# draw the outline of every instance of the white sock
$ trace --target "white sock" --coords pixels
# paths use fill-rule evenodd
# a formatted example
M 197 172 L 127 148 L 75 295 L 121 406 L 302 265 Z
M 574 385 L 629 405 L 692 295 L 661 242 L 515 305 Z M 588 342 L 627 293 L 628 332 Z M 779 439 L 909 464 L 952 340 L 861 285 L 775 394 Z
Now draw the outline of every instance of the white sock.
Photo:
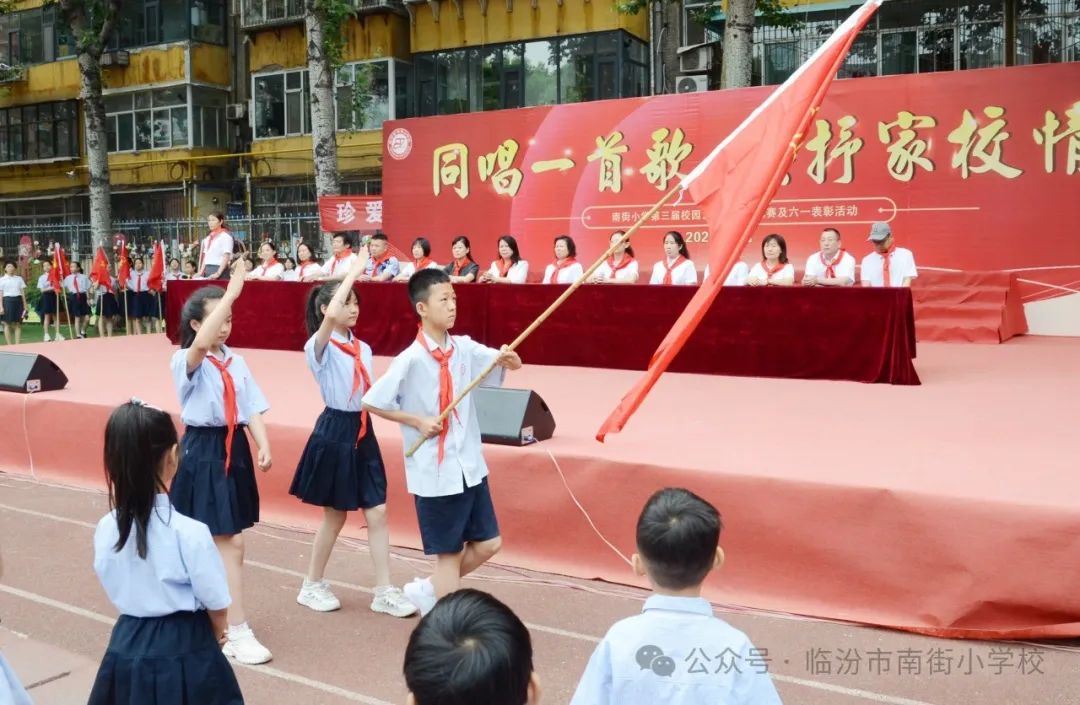
M 235 625 L 229 625 L 228 629 L 228 633 L 230 637 L 244 633 L 249 632 L 250 628 L 247 622 L 243 622 L 243 623 Z
M 323 580 L 317 581 L 311 581 L 305 578 L 303 582 L 303 588 L 308 589 L 316 587 L 320 585 L 324 582 Z
M 431 577 L 428 577 L 421 580 L 423 584 L 423 589 L 425 593 L 431 596 L 435 596 L 435 591 Z
M 394 587 L 391 585 L 383 585 L 379 586 L 376 586 L 374 591 L 376 596 L 380 596 L 391 590 Z

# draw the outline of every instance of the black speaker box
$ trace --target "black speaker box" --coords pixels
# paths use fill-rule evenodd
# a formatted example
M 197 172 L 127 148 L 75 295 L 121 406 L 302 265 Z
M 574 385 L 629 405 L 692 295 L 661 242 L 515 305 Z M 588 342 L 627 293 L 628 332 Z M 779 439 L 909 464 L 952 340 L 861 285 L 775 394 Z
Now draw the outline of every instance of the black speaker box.
M 552 438 L 556 425 L 550 409 L 540 396 L 531 390 L 479 387 L 473 391 L 473 402 L 476 406 L 483 443 L 517 446 L 522 446 Z
M 56 364 L 43 355 L 31 353 L 0 352 L 0 390 L 23 393 L 62 390 L 69 380 Z

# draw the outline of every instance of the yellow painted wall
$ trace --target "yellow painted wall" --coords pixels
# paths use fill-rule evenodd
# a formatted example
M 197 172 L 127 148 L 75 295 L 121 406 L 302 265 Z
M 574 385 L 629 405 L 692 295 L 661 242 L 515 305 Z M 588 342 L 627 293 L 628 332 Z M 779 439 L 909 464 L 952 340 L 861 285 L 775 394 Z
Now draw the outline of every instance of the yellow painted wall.
M 151 49 L 131 50 L 130 63 L 128 67 L 107 67 L 103 69 L 105 85 L 108 89 L 131 88 L 151 83 L 161 83 L 186 80 L 186 47 L 182 45 L 175 45 L 160 49 Z
M 16 105 L 25 105 L 42 102 L 71 99 L 78 97 L 80 88 L 78 65 L 74 59 L 67 59 L 44 64 L 33 65 L 27 68 L 27 81 L 4 84 L 4 90 L 0 92 L 0 107 Z
M 191 46 L 191 80 L 228 87 L 231 81 L 230 58 L 228 48 L 221 46 L 200 44 L 196 44 Z
M 642 11 L 633 16 L 617 13 L 611 0 L 563 0 L 561 6 L 554 0 L 540 0 L 535 10 L 529 0 L 513 0 L 511 10 L 507 12 L 507 4 L 499 0 L 488 0 L 486 16 L 481 15 L 480 0 L 460 0 L 464 16 L 459 18 L 453 2 L 440 2 L 440 21 L 435 23 L 431 8 L 426 5 L 415 6 L 416 21 L 411 30 L 412 51 L 419 52 L 599 31 L 622 29 L 648 40 L 648 14 Z
M 65 172 L 73 170 L 78 161 L 60 163 L 18 166 L 0 166 L 0 196 L 16 196 L 39 192 L 70 189 L 88 186 L 88 177 L 85 170 L 77 170 L 74 177 L 68 177 Z
M 251 158 L 251 170 L 253 181 L 313 175 L 310 135 L 256 141 L 251 148 L 256 155 Z M 382 162 L 382 130 L 369 130 L 353 133 L 338 133 L 338 156 L 339 170 L 342 174 L 361 171 L 380 171 Z
M 409 42 L 408 19 L 390 13 L 350 19 L 347 28 L 347 45 L 345 51 L 345 61 L 352 61 L 393 56 L 404 59 L 409 58 Z M 300 68 L 307 64 L 305 31 L 302 25 L 298 24 L 263 30 L 253 34 L 253 40 L 249 47 L 249 58 L 250 70 L 254 73 L 262 70 Z
M 204 169 L 214 165 L 235 165 L 236 159 L 218 150 L 197 148 L 199 149 L 179 149 L 113 154 L 109 156 L 110 170 L 110 180 L 113 185 L 144 185 L 162 183 L 176 184 L 185 179 L 192 180 L 193 170 L 197 177 Z M 186 162 L 186 158 L 198 156 L 210 156 L 222 153 L 221 159 L 209 160 L 205 159 L 195 162 Z

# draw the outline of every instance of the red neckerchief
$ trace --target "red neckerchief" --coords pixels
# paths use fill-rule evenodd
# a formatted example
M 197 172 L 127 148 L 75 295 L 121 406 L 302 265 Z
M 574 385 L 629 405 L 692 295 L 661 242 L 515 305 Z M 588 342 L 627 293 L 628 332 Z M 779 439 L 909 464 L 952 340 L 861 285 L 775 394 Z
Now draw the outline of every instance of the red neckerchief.
M 223 362 L 208 354 L 206 359 L 220 371 L 223 384 L 223 402 L 227 431 L 225 443 L 225 473 L 229 474 L 232 444 L 237 420 L 237 396 L 234 381 L 228 369 L 234 358 L 230 357 Z
M 74 292 L 76 295 L 81 294 L 78 281 L 78 275 L 74 273 L 72 275 Z
M 421 327 L 416 339 L 432 356 L 439 364 L 439 399 L 438 406 L 440 415 L 449 407 L 453 400 L 453 382 L 450 367 L 450 361 L 455 349 L 452 345 L 449 350 L 444 351 L 436 345 L 434 350 L 428 348 L 423 329 Z M 449 417 L 443 421 L 443 428 L 438 437 L 438 465 L 441 465 L 445 455 L 445 443 L 449 429 Z
M 823 254 L 819 252 L 819 257 L 821 262 L 825 267 L 825 278 L 835 278 L 835 267 L 843 258 L 847 250 L 840 249 L 837 254 L 831 262 L 827 262 Z
M 421 259 L 417 260 L 414 259 L 414 265 L 415 271 L 419 271 L 426 268 L 431 264 L 432 260 L 426 256 Z
M 886 253 L 880 253 L 883 262 L 882 266 L 883 270 L 883 287 L 891 287 L 890 272 L 890 262 L 891 256 L 895 250 L 895 245 L 887 249 Z
M 662 285 L 672 285 L 672 271 L 684 262 L 688 260 L 681 255 L 678 255 L 674 262 L 669 265 L 666 259 L 664 261 L 664 265 L 666 270 Z
M 353 254 L 351 246 L 343 249 L 340 253 L 335 254 L 331 262 L 330 273 L 333 276 L 337 263 Z
M 460 276 L 462 271 L 469 265 L 473 262 L 467 257 L 462 259 L 454 259 L 453 264 L 452 274 L 455 276 Z
M 509 271 L 514 265 L 513 261 L 508 262 L 500 258 L 492 264 L 497 268 L 500 277 L 504 278 L 507 277 Z
M 270 259 L 270 260 L 261 265 L 262 272 L 261 276 L 265 276 L 267 273 L 269 268 L 274 266 L 279 263 L 275 256 Z
M 379 274 L 378 270 L 381 265 L 389 260 L 391 256 L 389 252 L 385 252 L 382 256 L 377 259 L 370 260 L 370 264 L 371 268 L 372 276 Z
M 611 277 L 613 280 L 617 278 L 616 276 L 619 271 L 625 268 L 636 260 L 632 257 L 625 256 L 620 264 L 616 265 L 613 256 L 607 260 L 607 264 L 611 271 Z
M 558 283 L 558 273 L 562 270 L 576 263 L 576 257 L 568 257 L 560 263 L 557 259 L 553 264 L 554 269 L 551 278 L 550 283 Z
M 763 260 L 761 265 L 766 274 L 766 283 L 768 284 L 773 276 L 783 270 L 786 265 L 778 260 L 776 267 L 771 269 L 769 267 L 766 260 Z
M 347 343 L 343 343 L 331 337 L 329 342 L 342 352 L 353 358 L 354 362 L 353 378 L 350 398 L 355 397 L 362 387 L 365 391 L 371 387 L 370 377 L 362 362 L 361 355 L 361 347 L 359 339 L 353 338 Z M 367 410 L 362 410 L 360 426 L 356 442 L 358 447 L 361 439 L 366 435 L 368 423 L 368 414 Z

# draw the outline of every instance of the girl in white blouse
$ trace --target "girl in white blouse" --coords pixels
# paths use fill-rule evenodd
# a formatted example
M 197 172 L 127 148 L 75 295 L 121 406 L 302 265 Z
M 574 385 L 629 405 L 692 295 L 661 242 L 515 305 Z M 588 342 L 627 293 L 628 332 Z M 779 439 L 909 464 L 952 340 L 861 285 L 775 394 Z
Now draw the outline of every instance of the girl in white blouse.
M 696 268 L 690 258 L 683 236 L 678 231 L 670 231 L 664 235 L 663 246 L 666 259 L 655 263 L 649 284 L 656 285 L 696 285 L 698 281 Z
M 479 277 L 482 283 L 499 283 L 522 284 L 526 282 L 528 271 L 528 262 L 521 259 L 516 239 L 510 235 L 504 235 L 498 239 L 498 249 L 499 259 L 493 261 L 489 269 Z
M 795 281 L 795 274 L 794 267 L 788 262 L 786 242 L 780 234 L 769 234 L 762 242 L 762 261 L 756 264 L 751 268 L 746 281 L 747 286 L 793 286 Z

